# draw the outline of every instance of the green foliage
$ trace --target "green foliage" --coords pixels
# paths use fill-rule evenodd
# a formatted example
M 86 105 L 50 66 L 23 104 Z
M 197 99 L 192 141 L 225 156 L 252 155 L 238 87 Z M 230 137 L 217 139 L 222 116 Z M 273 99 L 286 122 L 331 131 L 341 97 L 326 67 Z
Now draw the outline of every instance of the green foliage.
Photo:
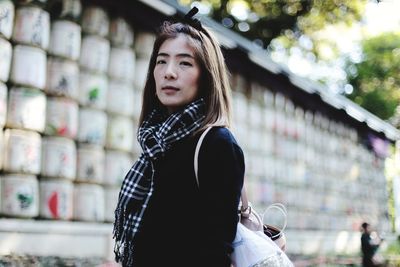
M 400 267 L 400 236 L 398 236 L 397 240 L 395 240 L 389 243 L 387 247 L 382 253 L 387 260 L 387 266 L 396 267 Z
M 262 47 L 267 48 L 273 39 L 279 37 L 286 49 L 298 44 L 298 37 L 305 35 L 313 42 L 312 52 L 319 57 L 319 45 L 321 40 L 314 34 L 329 25 L 333 25 L 339 23 L 343 23 L 350 25 L 355 21 L 359 21 L 365 9 L 365 6 L 368 0 L 256 0 L 203 0 L 199 1 L 189 0 L 179 0 L 181 4 L 188 5 L 194 2 L 200 2 L 206 6 L 212 7 L 209 15 L 217 21 L 238 32 L 248 39 L 257 41 Z M 239 19 L 232 15 L 232 8 L 236 5 L 247 11 L 248 17 Z M 248 30 L 239 29 L 242 22 L 249 26 Z M 223 23 L 227 21 L 230 23 Z
M 400 236 L 399 239 L 394 241 L 389 244 L 387 248 L 384 252 L 384 254 L 389 255 L 400 255 Z
M 366 109 L 385 120 L 390 118 L 395 112 L 396 107 L 400 100 L 400 68 L 400 35 L 395 33 L 385 33 L 383 34 L 363 41 L 362 44 L 363 57 L 360 63 L 354 63 L 348 60 L 346 71 L 349 83 L 353 86 L 354 90 L 348 97 Z

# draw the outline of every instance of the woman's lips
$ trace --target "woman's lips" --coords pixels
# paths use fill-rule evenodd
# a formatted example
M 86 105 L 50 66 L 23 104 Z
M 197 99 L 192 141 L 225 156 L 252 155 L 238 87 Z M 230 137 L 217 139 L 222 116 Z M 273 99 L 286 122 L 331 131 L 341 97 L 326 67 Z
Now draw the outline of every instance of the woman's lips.
M 163 89 L 161 90 L 169 90 L 178 91 L 179 89 L 179 88 L 171 86 L 166 86 L 161 88 Z
M 167 87 L 162 87 L 162 92 L 165 94 L 169 95 L 173 95 L 180 90 L 179 89 L 179 88 L 171 86 L 165 86 Z

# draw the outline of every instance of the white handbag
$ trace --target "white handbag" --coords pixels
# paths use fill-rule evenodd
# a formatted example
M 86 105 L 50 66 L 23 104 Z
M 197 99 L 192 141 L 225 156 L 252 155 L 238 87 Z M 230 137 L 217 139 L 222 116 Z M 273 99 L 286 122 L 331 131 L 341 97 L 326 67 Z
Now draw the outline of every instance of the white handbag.
M 240 220 L 237 226 L 237 230 L 233 245 L 234 250 L 230 257 L 234 267 L 292 267 L 294 266 L 285 253 L 277 244 L 278 242 L 284 250 L 285 243 L 283 232 L 283 230 L 275 232 L 269 236 L 264 231 L 277 230 L 268 228 L 271 226 L 263 225 L 262 219 L 254 209 L 249 204 L 244 186 L 243 186 L 241 195 L 240 216 Z M 199 187 L 198 168 L 198 156 L 202 142 L 207 133 L 212 127 L 208 127 L 202 134 L 199 139 L 195 150 L 194 163 L 195 174 L 197 183 Z M 276 203 L 267 208 L 276 208 L 286 216 L 286 209 L 281 203 Z M 275 242 L 271 240 L 275 238 Z

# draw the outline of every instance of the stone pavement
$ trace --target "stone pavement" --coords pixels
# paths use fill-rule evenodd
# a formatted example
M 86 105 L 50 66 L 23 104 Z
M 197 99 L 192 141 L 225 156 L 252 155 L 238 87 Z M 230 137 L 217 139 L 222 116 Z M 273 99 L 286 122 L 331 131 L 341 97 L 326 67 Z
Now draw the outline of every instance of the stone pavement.
M 0 255 L 0 267 L 117 267 L 121 266 L 115 263 L 107 260 L 99 258 L 64 258 L 53 256 L 43 256 L 21 255 Z

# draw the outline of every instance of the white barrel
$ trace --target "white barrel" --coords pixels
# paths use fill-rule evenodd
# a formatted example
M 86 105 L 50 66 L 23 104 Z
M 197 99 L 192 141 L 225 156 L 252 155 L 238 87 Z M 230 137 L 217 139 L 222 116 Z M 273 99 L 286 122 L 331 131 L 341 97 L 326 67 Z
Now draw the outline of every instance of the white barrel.
M 67 18 L 72 19 L 76 21 L 80 18 L 82 11 L 82 5 L 80 0 L 62 0 L 62 7 L 61 11 L 60 18 Z
M 3 130 L 0 130 L 0 171 L 3 167 L 4 155 L 5 150 L 4 149 L 4 134 Z M 1 198 L 1 193 L 0 194 L 0 200 Z M 1 188 L 0 187 L 0 192 L 1 192 Z M 0 210 L 1 212 L 1 207 Z
M 74 186 L 74 200 L 73 217 L 75 220 L 88 221 L 93 221 L 100 222 L 104 221 L 105 201 L 104 190 L 102 186 L 93 184 L 75 183 Z
M 106 73 L 108 68 L 109 57 L 110 51 L 110 43 L 107 39 L 97 36 L 89 35 L 82 38 L 82 43 L 80 61 L 80 65 L 84 68 L 91 71 L 101 73 Z
M 73 21 L 78 22 L 81 16 L 82 10 L 82 5 L 81 0 L 61 0 L 57 1 L 52 1 L 47 5 L 47 9 L 50 13 L 53 20 L 56 19 L 64 19 Z
M 10 128 L 15 128 L 38 131 L 38 132 L 42 132 L 44 128 L 45 113 L 46 105 L 46 98 L 43 92 L 36 89 L 27 88 L 21 87 L 12 87 L 9 92 L 8 108 L 6 125 Z M 1 99 L 6 98 L 6 92 L 1 92 Z
M 137 89 L 143 90 L 146 80 L 148 72 L 149 64 L 150 59 L 147 57 L 136 57 L 135 68 L 135 75 L 134 82 Z
M 13 87 L 9 92 L 8 108 L 6 125 L 10 128 L 15 128 L 28 130 L 32 130 L 40 132 L 44 131 L 45 124 L 46 108 L 46 96 L 42 91 L 35 89 L 20 87 Z
M 112 47 L 111 49 L 109 61 L 108 75 L 112 78 L 118 80 L 128 82 L 134 82 L 135 66 L 135 55 L 134 51 L 130 48 L 122 48 Z
M 38 48 L 28 46 L 20 45 L 14 46 L 12 63 L 10 80 L 15 84 L 24 85 L 34 87 L 41 89 L 45 88 L 46 78 L 46 53 L 42 50 Z
M 104 146 L 105 145 L 107 128 L 107 114 L 103 111 L 87 108 L 80 107 L 79 116 L 79 122 L 78 141 L 84 143 L 89 143 L 96 144 Z
M 97 6 L 89 6 L 84 9 L 82 17 L 82 28 L 85 33 L 93 34 L 98 35 L 104 37 L 108 36 L 109 32 L 109 25 L 110 23 L 108 15 L 105 10 L 101 7 Z
M 105 218 L 104 218 L 106 222 L 114 222 L 115 218 L 114 212 L 118 202 L 119 191 L 119 187 L 104 187 L 105 199 Z
M 0 202 L 1 204 L 1 213 L 8 216 L 19 217 L 26 217 L 24 218 L 36 217 L 39 213 L 39 205 L 38 180 L 34 175 L 12 174 L 0 176 L 0 181 L 2 184 L 2 198 Z
M 45 90 L 47 94 L 52 95 L 59 96 L 63 96 L 74 99 L 78 99 L 79 91 L 79 67 L 78 63 L 69 60 L 65 60 L 53 57 L 50 57 L 47 62 L 47 81 Z
M 68 99 L 64 98 L 52 97 L 47 97 L 46 121 L 45 134 L 50 135 L 62 136 L 74 139 L 77 137 L 78 131 L 78 127 L 79 109 L 78 105 L 75 101 Z
M 141 111 L 142 105 L 142 91 L 140 90 L 134 90 L 134 95 L 135 95 L 134 99 L 136 100 L 135 104 L 136 103 L 133 107 L 134 111 L 133 114 L 134 118 L 139 119 Z
M 62 57 L 73 60 L 78 60 L 80 55 L 81 41 L 81 27 L 76 23 L 70 21 L 64 20 L 53 21 L 51 28 L 51 34 L 49 50 L 50 54 Z
M 121 185 L 123 180 L 125 176 L 128 172 L 133 164 L 133 160 L 130 154 L 124 152 L 111 150 L 106 150 L 105 161 L 105 167 L 104 184 L 117 186 Z
M 14 22 L 15 11 L 15 7 L 12 1 L 10 0 L 4 0 L 0 1 L 0 35 L 5 37 L 6 39 L 10 39 L 12 33 Z
M 91 107 L 104 110 L 106 109 L 107 102 L 108 80 L 107 75 L 96 74 L 84 71 L 81 71 L 79 81 L 79 103 L 84 106 Z
M 4 171 L 11 172 L 21 173 L 36 174 L 40 174 L 41 162 L 41 135 L 35 132 L 13 129 L 6 129 L 4 135 L 4 163 L 3 167 Z
M 61 137 L 55 137 L 45 136 L 42 140 L 42 155 L 41 174 L 42 176 L 51 177 L 63 178 L 71 180 L 75 179 L 77 167 L 77 152 L 75 143 L 73 140 Z
M 9 78 L 10 69 L 11 65 L 12 53 L 12 47 L 10 43 L 6 40 L 0 37 L 0 81 L 7 82 Z M 1 19 L 0 21 L 0 28 L 1 26 Z
M 78 181 L 92 183 L 103 183 L 104 179 L 105 159 L 105 152 L 103 148 L 99 146 L 94 145 L 80 144 L 78 148 L 77 159 L 77 169 L 76 180 Z
M 15 2 L 21 5 L 33 5 L 42 7 L 49 1 L 45 0 L 16 0 Z
M 133 143 L 133 147 L 132 152 L 135 156 L 139 156 L 142 152 L 142 149 L 138 141 L 137 140 L 136 138 Z M 135 127 L 135 134 L 137 131 L 137 127 Z
M 127 48 L 128 47 L 132 47 L 134 40 L 134 36 L 132 27 L 128 23 L 125 19 L 121 17 L 117 17 L 117 18 L 112 19 L 110 23 L 110 35 L 111 42 L 113 46 L 123 47 Z
M 39 184 L 40 199 L 39 212 L 40 217 L 50 219 L 54 219 L 69 220 L 73 218 L 73 184 L 71 181 L 54 179 L 49 179 L 42 177 Z
M 115 115 L 110 115 L 108 118 L 107 135 L 107 139 L 106 146 L 107 148 L 120 150 L 128 152 L 132 152 L 134 139 L 135 139 L 134 126 L 133 120 L 128 117 Z
M 46 50 L 48 47 L 49 43 L 50 21 L 50 17 L 48 12 L 38 7 L 32 6 L 26 6 L 24 7 L 19 7 L 16 11 L 16 15 L 14 29 L 12 37 L 13 40 L 18 43 L 36 46 Z
M 7 107 L 8 89 L 5 83 L 0 82 L 0 128 L 2 128 L 5 126 L 7 113 Z
M 138 56 L 150 58 L 152 51 L 155 39 L 156 39 L 155 34 L 154 34 L 150 32 L 143 31 L 139 31 L 135 36 L 134 46 L 135 50 L 135 52 Z
M 110 113 L 123 115 L 132 117 L 134 112 L 134 105 L 140 105 L 141 99 L 135 99 L 135 95 L 133 86 L 126 83 L 123 83 L 112 80 L 109 80 L 108 87 L 107 107 L 106 110 Z

